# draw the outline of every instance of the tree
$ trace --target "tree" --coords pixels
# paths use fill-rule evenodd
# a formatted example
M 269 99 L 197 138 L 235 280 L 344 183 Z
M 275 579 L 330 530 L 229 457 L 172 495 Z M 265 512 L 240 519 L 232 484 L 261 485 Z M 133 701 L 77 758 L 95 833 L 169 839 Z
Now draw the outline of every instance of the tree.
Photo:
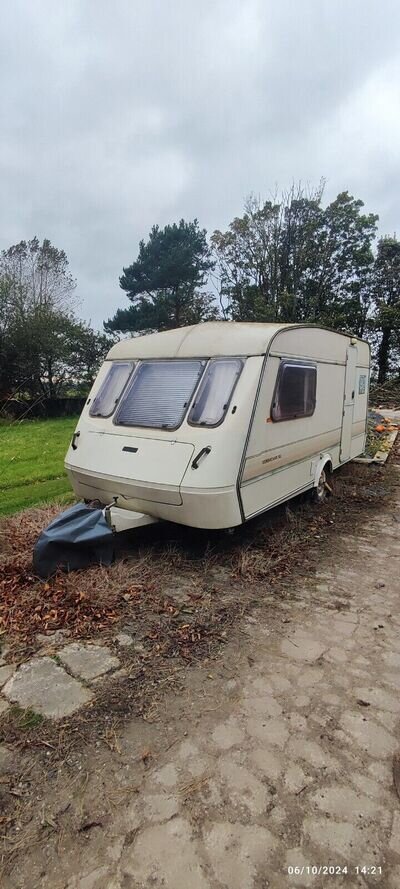
M 199 229 L 198 221 L 186 222 L 182 219 L 178 224 L 167 225 L 162 229 L 153 225 L 147 242 L 140 241 L 138 259 L 124 270 L 119 282 L 132 304 L 128 309 L 119 309 L 114 316 L 104 324 L 106 331 L 141 333 L 174 328 L 216 317 L 218 313 L 212 295 L 201 291 L 213 266 L 205 230 Z
M 236 320 L 248 320 L 319 323 L 343 329 L 350 328 L 361 334 L 365 327 L 370 301 L 370 292 L 366 282 L 373 263 L 372 242 L 376 229 L 377 216 L 361 213 L 363 204 L 344 191 L 325 210 L 322 206 L 323 182 L 315 191 L 306 193 L 301 186 L 293 187 L 278 200 L 262 203 L 253 197 L 246 202 L 244 216 L 233 221 L 225 233 L 215 231 L 211 239 L 219 272 L 220 296 L 226 315 Z
M 102 333 L 98 333 L 91 328 L 89 324 L 76 320 L 70 329 L 69 352 L 70 383 L 79 394 L 85 395 L 91 387 L 97 374 L 100 365 L 115 341 L 115 337 Z
M 0 361 L 0 393 L 2 397 L 11 395 L 15 396 L 45 399 L 61 396 L 70 392 L 85 393 L 90 388 L 100 363 L 112 344 L 111 339 L 103 334 L 97 334 L 85 323 L 68 314 L 45 307 L 35 307 L 23 319 L 15 318 L 9 326 L 5 342 L 6 346 Z
M 0 397 L 53 398 L 70 390 L 85 391 L 89 388 L 101 359 L 110 346 L 110 339 L 103 334 L 97 334 L 86 324 L 78 320 L 72 311 L 76 284 L 70 273 L 65 252 L 52 246 L 49 240 L 44 240 L 41 245 L 36 237 L 29 241 L 23 241 L 0 254 Z
M 10 305 L 15 313 L 25 311 L 35 306 L 40 306 L 55 309 L 71 309 L 73 305 L 73 294 L 76 287 L 76 283 L 69 271 L 68 259 L 64 251 L 54 247 L 48 239 L 44 239 L 41 245 L 36 235 L 31 241 L 22 241 L 2 252 L 0 256 L 0 276 L 3 282 L 7 282 Z
M 396 369 L 399 376 L 400 338 L 400 241 L 395 237 L 386 237 L 379 240 L 373 274 L 373 296 L 375 307 L 375 313 L 371 323 L 371 327 L 377 338 L 377 346 L 376 355 L 379 384 L 386 382 L 388 375 L 392 369 Z M 393 368 L 393 360 L 397 356 L 397 367 Z
M 11 316 L 10 295 L 10 289 L 9 282 L 0 277 L 0 398 L 8 395 L 14 385 L 15 375 L 15 363 L 16 353 L 15 346 L 10 335 L 10 320 Z
M 376 233 L 378 216 L 374 214 L 362 214 L 363 202 L 355 199 L 346 192 L 342 192 L 323 212 L 323 220 L 321 236 L 316 244 L 320 259 L 321 278 L 318 280 L 316 320 L 322 320 L 324 324 L 342 330 L 349 330 L 360 336 L 365 334 L 368 314 L 372 304 L 370 280 L 374 259 L 372 245 Z

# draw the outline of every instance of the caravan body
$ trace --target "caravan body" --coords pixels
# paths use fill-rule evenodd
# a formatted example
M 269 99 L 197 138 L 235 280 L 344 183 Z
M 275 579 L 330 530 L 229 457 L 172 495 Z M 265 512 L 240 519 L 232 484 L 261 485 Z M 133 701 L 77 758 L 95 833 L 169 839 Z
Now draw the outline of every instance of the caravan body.
M 365 445 L 370 355 L 368 344 L 357 338 L 313 326 L 225 322 L 211 322 L 122 341 L 112 348 L 98 375 L 81 416 L 66 458 L 66 468 L 76 494 L 86 500 L 98 499 L 104 504 L 114 503 L 120 518 L 119 528 L 161 519 L 201 528 L 227 528 L 236 526 L 281 502 L 318 485 L 324 467 L 331 471 L 362 453 Z

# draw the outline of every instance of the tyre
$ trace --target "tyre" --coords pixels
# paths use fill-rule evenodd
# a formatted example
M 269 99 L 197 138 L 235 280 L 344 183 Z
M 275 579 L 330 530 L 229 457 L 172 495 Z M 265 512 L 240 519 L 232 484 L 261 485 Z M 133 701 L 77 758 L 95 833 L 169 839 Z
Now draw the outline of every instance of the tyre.
M 321 471 L 318 483 L 312 490 L 311 495 L 313 502 L 319 504 L 323 504 L 328 497 L 328 493 L 332 493 L 332 490 L 330 482 L 330 474 L 325 466 Z

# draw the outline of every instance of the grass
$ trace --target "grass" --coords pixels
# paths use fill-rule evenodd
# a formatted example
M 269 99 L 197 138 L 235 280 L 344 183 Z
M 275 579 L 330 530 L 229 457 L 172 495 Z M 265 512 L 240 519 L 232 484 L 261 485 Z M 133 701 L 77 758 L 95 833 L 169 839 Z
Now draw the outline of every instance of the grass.
M 9 515 L 30 507 L 58 500 L 65 503 L 74 498 L 63 465 L 68 445 L 77 422 L 77 418 L 61 418 L 50 420 L 32 420 L 0 425 L 0 515 Z
M 32 730 L 40 726 L 43 721 L 43 716 L 30 708 L 26 709 L 23 709 L 17 706 L 13 706 L 10 711 L 18 726 L 23 731 L 27 731 Z

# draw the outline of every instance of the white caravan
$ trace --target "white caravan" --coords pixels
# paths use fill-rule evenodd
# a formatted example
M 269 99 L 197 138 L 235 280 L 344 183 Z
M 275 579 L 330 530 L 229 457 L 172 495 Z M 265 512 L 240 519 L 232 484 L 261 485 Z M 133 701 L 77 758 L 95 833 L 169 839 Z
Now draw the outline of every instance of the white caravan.
M 365 445 L 370 357 L 369 344 L 355 337 L 308 325 L 209 322 L 121 341 L 112 348 L 99 373 L 80 418 L 66 457 L 66 468 L 75 493 L 87 501 L 98 499 L 108 507 L 108 520 L 117 531 L 163 519 L 199 528 L 218 529 L 234 527 L 310 488 L 323 499 L 327 473 L 362 453 Z

